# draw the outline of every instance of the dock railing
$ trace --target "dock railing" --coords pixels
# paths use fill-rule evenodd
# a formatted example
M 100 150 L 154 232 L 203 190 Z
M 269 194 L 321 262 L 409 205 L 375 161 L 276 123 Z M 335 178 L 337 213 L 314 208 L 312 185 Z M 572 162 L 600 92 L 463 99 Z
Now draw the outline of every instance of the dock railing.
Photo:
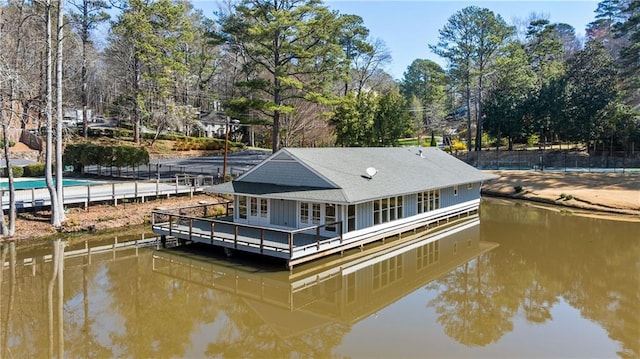
M 119 201 L 141 199 L 159 197 L 181 194 L 187 194 L 192 195 L 197 192 L 201 192 L 203 187 L 215 182 L 214 176 L 206 176 L 182 175 L 170 180 L 164 179 L 159 179 L 148 181 L 94 181 L 89 183 L 63 187 L 64 204 L 83 204 L 86 209 L 92 202 L 110 202 L 117 206 Z M 32 208 L 37 208 L 51 205 L 49 192 L 47 188 L 32 188 L 28 189 L 16 189 L 14 193 L 17 209 Z M 6 209 L 9 204 L 9 191 L 5 189 L 0 189 L 0 205 Z
M 224 202 L 169 209 L 158 208 L 152 211 L 152 228 L 155 233 L 186 240 L 220 245 L 236 249 L 242 249 L 283 258 L 291 259 L 298 252 L 313 252 L 319 250 L 322 245 L 338 242 L 343 243 L 342 220 L 298 229 L 285 229 L 240 223 L 234 222 L 232 202 Z M 335 227 L 337 231 L 336 236 L 322 236 L 324 227 Z

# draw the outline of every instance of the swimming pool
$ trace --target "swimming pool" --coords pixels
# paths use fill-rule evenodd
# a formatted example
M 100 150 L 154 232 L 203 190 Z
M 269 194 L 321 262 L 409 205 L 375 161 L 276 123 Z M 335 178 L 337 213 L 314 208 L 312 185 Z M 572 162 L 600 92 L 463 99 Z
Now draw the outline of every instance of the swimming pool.
M 31 189 L 46 188 L 46 183 L 44 179 L 35 179 L 31 180 L 22 180 L 14 181 L 14 185 L 16 190 L 27 189 Z M 97 183 L 93 181 L 83 180 L 79 180 L 63 179 L 63 186 L 65 187 L 83 185 L 90 185 Z M 8 181 L 0 182 L 0 190 L 8 190 L 9 186 Z M 54 183 L 55 185 L 55 178 Z

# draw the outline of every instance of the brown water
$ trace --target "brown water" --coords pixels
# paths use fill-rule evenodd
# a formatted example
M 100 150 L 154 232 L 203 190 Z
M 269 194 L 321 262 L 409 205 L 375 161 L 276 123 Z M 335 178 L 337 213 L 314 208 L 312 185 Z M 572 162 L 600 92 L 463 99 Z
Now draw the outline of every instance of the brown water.
M 6 358 L 207 357 L 275 358 L 296 357 L 406 358 L 443 357 L 610 357 L 640 358 L 640 223 L 578 216 L 511 202 L 484 200 L 479 223 L 470 222 L 450 236 L 422 236 L 347 255 L 345 260 L 334 259 L 297 268 L 292 272 L 282 270 L 282 262 L 257 267 L 250 264 L 255 258 L 236 256 L 230 260 L 203 247 L 184 250 L 129 249 L 62 257 L 62 246 L 54 243 L 43 251 L 3 247 L 1 287 L 0 357 Z M 76 247 L 66 246 L 67 253 Z

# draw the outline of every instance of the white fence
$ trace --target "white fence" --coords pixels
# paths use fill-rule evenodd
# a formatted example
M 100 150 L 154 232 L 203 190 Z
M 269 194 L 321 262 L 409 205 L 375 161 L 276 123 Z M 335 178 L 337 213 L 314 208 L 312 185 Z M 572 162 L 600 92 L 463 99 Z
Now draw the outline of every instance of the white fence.
M 137 199 L 143 202 L 148 198 L 154 198 L 166 196 L 185 194 L 192 195 L 197 192 L 201 192 L 204 186 L 211 181 L 198 175 L 194 177 L 182 176 L 170 181 L 134 181 L 102 183 L 95 183 L 87 185 L 79 185 L 64 187 L 63 192 L 64 204 L 81 204 L 86 208 L 90 203 L 101 202 L 108 202 L 116 205 L 124 200 L 131 199 Z M 51 205 L 50 195 L 47 188 L 38 188 L 36 189 L 29 189 L 15 190 L 16 209 L 47 207 Z M 0 198 L 3 210 L 9 208 L 9 190 L 2 190 Z

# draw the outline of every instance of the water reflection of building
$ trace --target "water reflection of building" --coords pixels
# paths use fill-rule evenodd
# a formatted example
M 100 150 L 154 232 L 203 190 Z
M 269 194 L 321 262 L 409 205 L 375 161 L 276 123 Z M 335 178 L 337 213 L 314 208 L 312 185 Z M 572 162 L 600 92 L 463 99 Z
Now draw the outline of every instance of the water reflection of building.
M 317 327 L 337 323 L 350 325 L 382 309 L 428 283 L 494 248 L 497 244 L 480 241 L 478 233 L 478 219 L 473 219 L 443 232 L 425 235 L 419 234 L 401 241 L 389 242 L 370 250 L 348 253 L 342 258 L 315 263 L 311 266 L 302 266 L 293 272 L 279 272 L 275 273 L 200 257 L 178 251 L 160 251 L 153 255 L 153 271 L 175 278 L 237 295 L 253 310 L 282 338 L 295 336 Z

